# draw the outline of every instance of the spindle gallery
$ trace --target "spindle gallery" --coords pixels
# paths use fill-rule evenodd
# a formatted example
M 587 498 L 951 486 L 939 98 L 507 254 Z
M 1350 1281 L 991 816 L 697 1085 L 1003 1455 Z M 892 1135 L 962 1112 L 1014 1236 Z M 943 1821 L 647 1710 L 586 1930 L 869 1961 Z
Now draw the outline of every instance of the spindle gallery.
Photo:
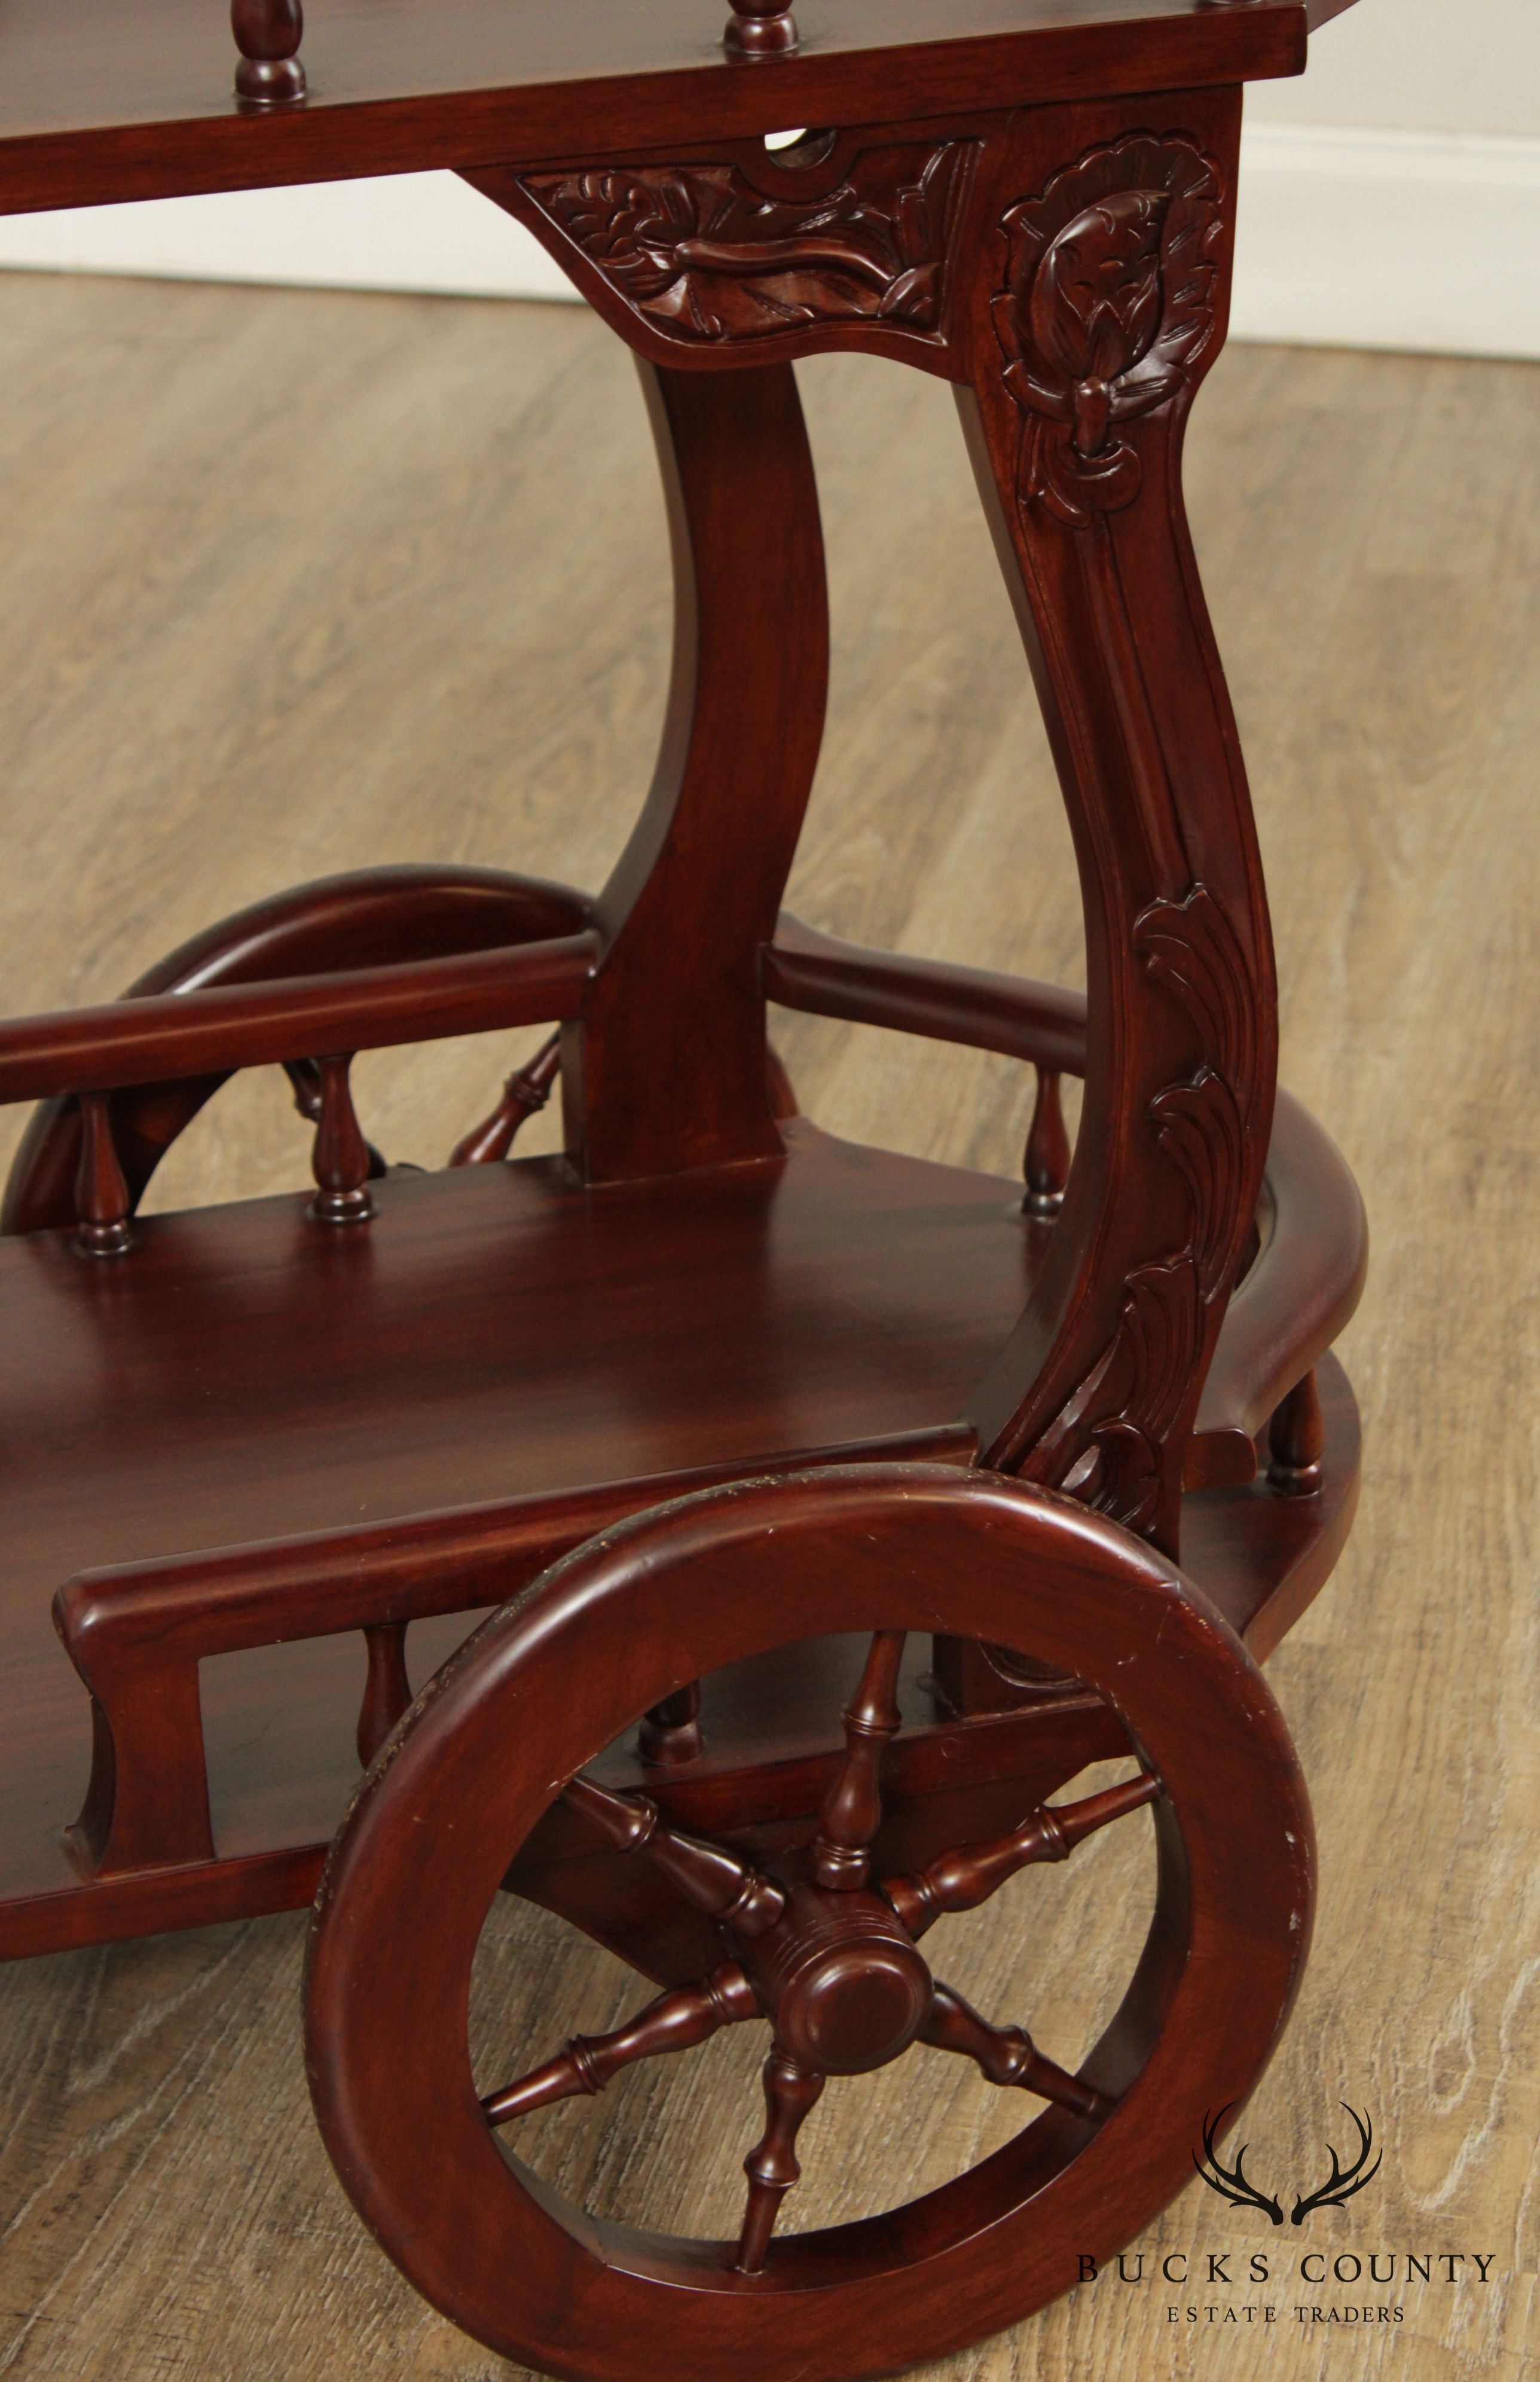
M 1302 1773 L 1261 1664 L 1329 1577 L 1351 1524 L 1361 1459 L 1354 1394 L 1332 1352 L 1365 1277 L 1363 1209 L 1326 1131 L 1277 1085 L 1277 1003 L 1264 876 L 1238 738 L 1181 504 L 1182 433 L 1227 325 L 1243 84 L 1297 73 L 1329 0 L 1007 0 L 972 18 L 947 0 L 788 11 L 763 0 L 590 0 L 571 10 L 236 0 L 229 24 L 198 0 L 54 0 L 7 28 L 6 81 L 26 121 L 0 137 L 0 208 L 24 211 L 445 169 L 536 237 L 636 362 L 673 538 L 674 659 L 656 770 L 608 881 L 593 890 L 426 856 L 282 889 L 180 943 L 109 1002 L 0 1024 L 0 1097 L 34 1105 L 0 1211 L 6 1363 L 65 1429 L 34 1431 L 3 1594 L 16 1707 L 0 1752 L 0 1953 L 12 1958 L 312 1906 L 302 2027 L 316 2118 L 359 2220 L 430 2302 L 498 2356 L 581 2382 L 847 2382 L 951 2354 L 1030 2315 L 1136 2242 L 1247 2101 L 1289 2013 L 1312 1934 L 1314 1841 Z M 947 382 L 1041 697 L 1082 873 L 1087 991 L 841 940 L 784 906 L 823 732 L 830 645 L 822 522 L 793 364 L 839 349 Z M 742 2027 L 764 2050 L 729 2204 L 702 2237 L 600 2218 L 529 2170 L 566 2104 Z M 1026 1148 L 992 1173 L 851 1145 L 803 1117 L 774 1037 L 797 1012 L 924 1038 L 1030 1070 Z M 1084 2045 L 1055 2001 L 1008 2009 L 971 1971 L 965 1914 L 996 1901 L 1030 1941 L 1046 1864 L 1094 1865 L 1121 1843 L 1148 1861 L 1153 1915 L 1110 2020 Z M 1009 2138 L 920 2196 L 828 2225 L 799 2223 L 799 2188 L 884 2072 L 936 2054 L 984 2080 Z M 467 2019 L 478 1941 L 505 1895 L 538 1903 L 636 1971 L 635 2007 L 600 2032 L 551 2006 L 538 2055 L 472 2054 Z M 314 1177 L 289 1196 L 147 1213 L 156 1170 L 239 1071 L 284 1069 Z M 364 1053 L 485 1037 L 485 1101 L 426 1173 L 375 1146 Z M 206 1735 L 200 1667 L 283 1647 L 286 1688 L 238 1665 L 239 1778 Z M 469 1637 L 440 1670 L 417 1663 L 416 1625 L 458 1617 Z M 526 1158 L 519 1130 L 559 1090 L 562 1154 Z M 359 1640 L 361 1697 L 319 1663 L 337 1638 Z

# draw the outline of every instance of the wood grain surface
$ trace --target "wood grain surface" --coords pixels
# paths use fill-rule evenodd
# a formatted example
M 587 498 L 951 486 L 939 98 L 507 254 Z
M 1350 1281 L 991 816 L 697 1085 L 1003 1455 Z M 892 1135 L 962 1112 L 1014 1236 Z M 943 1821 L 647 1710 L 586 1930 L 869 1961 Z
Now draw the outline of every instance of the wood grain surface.
M 1346 2100 L 1373 2117 L 1385 2165 L 1363 2195 L 1293 2231 L 1193 2186 L 1153 2232 L 1139 2284 L 1110 2276 L 943 2370 L 961 2382 L 1218 2374 L 1517 2377 L 1540 2366 L 1540 1876 L 1533 1854 L 1540 1742 L 1535 1534 L 1540 1361 L 1534 1185 L 1540 1167 L 1540 866 L 1532 791 L 1540 735 L 1540 381 L 1530 366 L 1239 349 L 1223 360 L 1196 411 L 1190 473 L 1196 534 L 1256 790 L 1283 981 L 1284 1077 L 1338 1137 L 1364 1188 L 1375 1240 L 1369 1292 L 1344 1346 L 1367 1425 L 1362 1516 L 1337 1578 L 1270 1666 L 1312 1782 L 1323 1856 L 1316 1949 L 1290 2032 L 1245 2121 L 1250 2171 L 1289 2196 L 1323 2180 Z M 1 284 L 0 737 L 11 864 L 0 899 L 10 1011 L 105 998 L 205 922 L 285 882 L 374 861 L 436 857 L 600 882 L 646 784 L 667 668 L 662 510 L 634 375 L 619 346 L 575 309 L 14 276 Z M 30 2377 L 475 2377 L 507 2371 L 419 2303 L 360 2229 L 324 2162 L 299 2067 L 298 1917 L 39 1960 L 0 1971 L 0 2373 Z M 823 480 L 835 629 L 831 726 L 790 896 L 813 923 L 857 939 L 1078 982 L 1080 936 L 1069 838 L 946 389 L 894 366 L 842 358 L 798 367 Z M 523 2146 L 561 2188 L 632 2220 L 726 2230 L 758 2122 L 759 2030 L 745 2028 L 530 2122 Z M 1151 1885 L 1143 1815 L 949 1927 L 945 1973 L 982 2008 L 1071 2066 L 1120 1989 Z M 782 1013 L 776 1036 L 807 1111 L 837 1130 L 952 1162 L 1008 1169 L 1026 1130 L 1031 1071 L 1005 1060 Z M 797 2225 L 863 2212 L 884 2171 L 919 2191 L 1014 2130 L 1021 2106 L 923 2049 L 880 2076 L 833 2084 L 804 2131 Z M 474 2011 L 479 2073 L 508 2075 L 636 2008 L 647 1990 L 544 1913 L 507 1905 L 484 1940 Z M 539 1035 L 372 1053 L 354 1071 L 363 1129 L 393 1158 L 439 1165 Z M 276 1069 L 224 1091 L 155 1178 L 159 1208 L 305 1184 L 309 1142 Z M 1395 2285 L 1300 2282 L 1309 2251 L 1399 2261 Z M 1491 2257 L 1487 2281 L 1403 2280 L 1406 2252 Z M 1401 2305 L 1393 2325 L 1301 2324 L 1310 2306 Z M 1180 2253 L 1195 2283 L 1167 2286 L 1154 2263 Z M 1229 2253 L 1230 2285 L 1204 2280 L 1208 2253 Z M 1254 2251 L 1275 2279 L 1240 2280 Z

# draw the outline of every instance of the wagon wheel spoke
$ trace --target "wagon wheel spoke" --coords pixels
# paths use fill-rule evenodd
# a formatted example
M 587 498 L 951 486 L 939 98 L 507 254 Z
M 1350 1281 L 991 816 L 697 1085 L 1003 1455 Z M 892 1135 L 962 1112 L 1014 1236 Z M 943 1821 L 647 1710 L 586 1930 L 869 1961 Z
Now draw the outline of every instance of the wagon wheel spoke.
M 843 1715 L 847 1750 L 823 1804 L 819 1832 L 812 1854 L 813 1873 L 825 1888 L 850 1889 L 865 1885 L 870 1869 L 869 1848 L 882 1821 L 881 1772 L 886 1748 L 901 1723 L 896 1689 L 907 1633 L 897 1630 L 875 1631 L 858 1687 Z
M 580 1774 L 568 1782 L 564 1799 L 597 1829 L 616 1850 L 639 1852 L 665 1874 L 689 1901 L 748 1938 L 764 1934 L 780 1917 L 786 1896 L 773 1881 L 724 1848 L 672 1829 L 661 1821 L 657 1805 L 649 1798 L 605 1789 Z
M 759 2017 L 761 2010 L 743 1971 L 734 1962 L 726 1963 L 698 1983 L 665 1991 L 618 2030 L 594 2037 L 575 2036 L 553 2059 L 481 2101 L 488 2123 L 498 2127 L 538 2108 L 576 2094 L 596 2094 L 623 2069 L 642 2058 L 688 2049 L 706 2041 L 723 2026 Z
M 737 2271 L 751 2276 L 761 2272 L 782 2201 L 801 2174 L 794 2148 L 801 2127 L 824 2090 L 825 2078 L 778 2048 L 773 2048 L 764 2064 L 763 2081 L 767 2114 L 764 2135 L 743 2163 L 750 2183 L 735 2266 Z
M 994 2027 L 951 1988 L 938 1982 L 935 1985 L 931 2011 L 919 2032 L 919 2039 L 930 2045 L 972 2058 L 993 2084 L 1021 2088 L 1058 2105 L 1082 2118 L 1104 2118 L 1115 2104 L 1040 2054 L 1023 2029 Z
M 1079 1843 L 1112 1822 L 1156 1799 L 1162 1790 L 1159 1779 L 1143 1771 L 1135 1778 L 1069 1805 L 1035 1807 L 1014 1831 L 996 1839 L 959 1847 L 940 1855 L 917 1874 L 884 1881 L 882 1890 L 912 1937 L 919 1939 L 942 1914 L 965 1910 L 982 1904 L 1020 1870 L 1038 1862 L 1065 1860 Z

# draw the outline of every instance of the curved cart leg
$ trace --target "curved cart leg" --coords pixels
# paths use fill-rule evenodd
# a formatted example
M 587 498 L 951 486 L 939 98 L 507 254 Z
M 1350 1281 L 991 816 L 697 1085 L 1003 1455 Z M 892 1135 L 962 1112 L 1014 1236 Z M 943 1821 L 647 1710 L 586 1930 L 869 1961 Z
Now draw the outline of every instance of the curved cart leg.
M 1239 146 L 1240 91 L 1221 87 L 959 117 L 947 125 L 837 128 L 779 172 L 759 142 L 728 140 L 710 157 L 477 170 L 473 184 L 529 225 L 645 362 L 673 486 L 679 620 L 674 700 L 654 800 L 611 891 L 621 907 L 605 995 L 566 1037 L 593 1062 L 569 1140 L 595 1178 L 774 1151 L 759 1093 L 752 956 L 713 942 L 719 929 L 766 937 L 760 897 L 733 888 L 723 854 L 747 847 L 757 886 L 769 886 L 771 841 L 795 829 L 816 743 L 824 624 L 815 521 L 784 358 L 837 346 L 898 357 L 955 382 L 981 490 L 1036 678 L 1078 852 L 1086 920 L 1089 1023 L 1086 1098 L 1068 1185 L 1049 1101 L 1030 1157 L 1029 1199 L 1039 1215 L 1064 1200 L 1026 1313 L 969 1406 L 988 1462 L 1063 1488 L 1177 1552 L 1184 1446 L 1253 1218 L 1270 1128 L 1276 1065 L 1276 1004 L 1266 907 L 1244 771 L 1181 506 L 1180 446 L 1193 397 L 1225 337 Z M 645 1023 L 660 1000 L 671 1029 L 648 1050 Z M 701 1050 L 700 1085 L 680 1079 L 691 1036 Z
M 607 949 L 581 1021 L 562 1029 L 562 1074 L 568 1150 L 593 1181 L 679 1172 L 688 1167 L 782 1154 L 776 1124 L 788 1091 L 767 1066 L 760 949 L 772 939 L 822 743 L 827 680 L 827 606 L 816 486 L 793 374 L 788 364 L 696 374 L 638 362 L 665 483 L 674 572 L 675 638 L 668 703 L 654 781 L 637 825 L 595 909 Z
M 1239 95 L 1215 92 L 1162 104 L 1180 131 L 1128 130 L 1113 109 L 1025 117 L 993 153 L 978 277 L 970 295 L 972 374 L 958 399 L 985 509 L 1029 652 L 1076 842 L 1087 927 L 1088 1073 L 1075 1160 L 1049 1258 L 1029 1310 L 973 1405 L 987 1460 L 1064 1487 L 1176 1550 L 1183 1450 L 1259 1195 L 1277 1066 L 1273 966 L 1261 865 L 1237 736 L 1182 509 L 1179 460 L 1189 408 L 1224 336 L 1233 215 Z

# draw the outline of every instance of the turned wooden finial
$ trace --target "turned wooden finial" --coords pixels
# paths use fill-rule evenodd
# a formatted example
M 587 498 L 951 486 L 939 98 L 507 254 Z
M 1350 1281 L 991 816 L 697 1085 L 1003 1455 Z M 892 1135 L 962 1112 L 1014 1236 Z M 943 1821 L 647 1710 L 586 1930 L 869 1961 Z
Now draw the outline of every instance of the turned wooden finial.
M 1268 1482 L 1277 1492 L 1291 1496 L 1309 1496 L 1320 1493 L 1326 1430 L 1314 1369 L 1307 1372 L 1283 1400 L 1270 1420 L 1268 1445 L 1269 1451 Z
M 303 34 L 302 0 L 231 0 L 231 26 L 240 56 L 235 74 L 236 96 L 251 106 L 273 107 L 296 104 L 307 96 L 307 76 L 298 55 Z
M 1061 1208 L 1069 1170 L 1071 1150 L 1062 1111 L 1058 1073 L 1040 1067 L 1037 1071 L 1037 1091 L 1024 1155 L 1025 1195 L 1022 1207 L 1028 1214 L 1044 1221 L 1053 1221 Z
M 398 1620 L 363 1627 L 367 1653 L 366 1681 L 357 1725 L 356 1743 L 360 1764 L 366 1770 L 413 1700 L 405 1657 L 407 1623 Z
M 748 58 L 786 55 L 798 50 L 801 37 L 790 10 L 779 6 L 776 0 L 737 0 L 723 36 L 724 46 L 734 55 Z
M 699 1718 L 703 1696 L 697 1680 L 648 1710 L 639 1729 L 638 1745 L 642 1761 L 652 1765 L 667 1767 L 698 1760 L 704 1750 Z
M 886 1745 L 901 1725 L 896 1688 L 906 1642 L 903 1630 L 875 1631 L 860 1682 L 843 1717 L 847 1750 L 825 1798 L 812 1855 L 812 1872 L 818 1885 L 834 1891 L 864 1887 L 870 1870 L 870 1848 L 882 1818 L 881 1774 Z
M 78 1220 L 76 1247 L 92 1257 L 114 1257 L 125 1253 L 131 1245 L 130 1196 L 116 1151 L 108 1097 L 103 1092 L 88 1092 L 80 1095 L 81 1145 L 75 1191 Z
M 312 1168 L 318 1186 L 309 1212 L 327 1223 L 345 1224 L 368 1221 L 374 1208 L 367 1186 L 370 1172 L 370 1148 L 359 1124 L 349 1086 L 350 1053 L 319 1057 L 320 1098 Z

